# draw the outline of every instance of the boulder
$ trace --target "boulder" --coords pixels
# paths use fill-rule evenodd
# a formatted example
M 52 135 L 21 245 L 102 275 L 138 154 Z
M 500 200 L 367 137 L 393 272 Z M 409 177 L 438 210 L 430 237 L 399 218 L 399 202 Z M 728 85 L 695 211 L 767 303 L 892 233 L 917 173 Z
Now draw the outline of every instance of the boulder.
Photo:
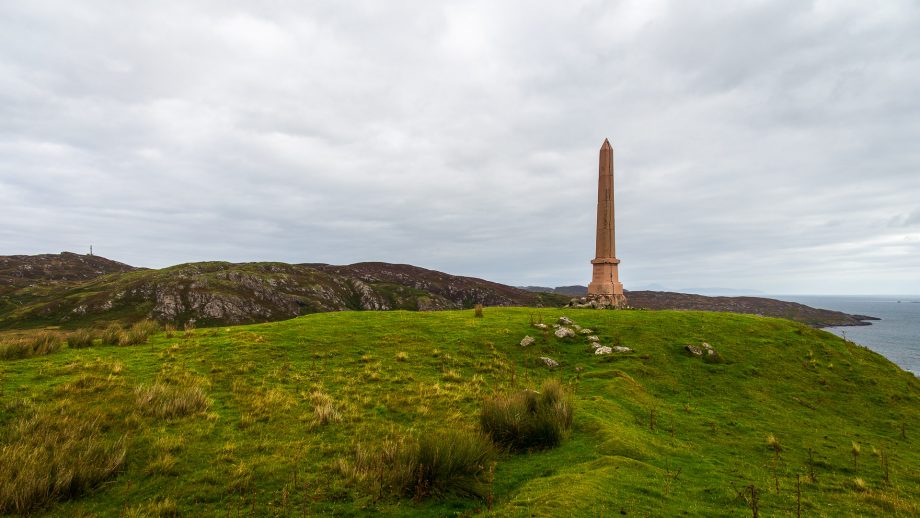
M 601 345 L 600 343 L 595 341 L 590 344 L 591 348 L 596 350 L 597 349 L 602 346 Z
M 599 338 L 598 336 L 592 335 L 593 336 L 588 336 L 587 339 L 590 342 L 599 342 Z
M 549 327 L 545 324 L 541 323 L 536 323 L 538 324 L 534 324 L 533 328 L 534 327 L 541 330 L 547 330 L 548 328 Z
M 601 347 L 596 348 L 595 353 L 597 355 L 599 355 L 610 354 L 612 351 L 611 347 L 603 346 L 599 346 Z
M 624 346 L 613 346 L 612 349 L 614 352 L 621 353 L 625 353 L 633 351 L 629 348 Z
M 520 343 L 521 348 L 522 347 L 526 347 L 531 345 L 535 342 L 534 338 L 528 335 L 523 338 Z
M 574 321 L 569 318 L 565 316 L 563 316 L 558 319 L 558 324 L 566 326 L 570 326 L 574 324 Z
M 559 327 L 554 333 L 557 338 L 575 337 L 575 332 L 571 329 L 566 327 Z
M 703 354 L 703 349 L 697 346 L 687 344 L 689 345 L 685 345 L 684 349 L 690 353 L 692 355 L 697 357 L 701 357 Z
M 540 357 L 540 358 L 547 367 L 553 368 L 558 367 L 559 363 L 551 358 L 547 357 Z

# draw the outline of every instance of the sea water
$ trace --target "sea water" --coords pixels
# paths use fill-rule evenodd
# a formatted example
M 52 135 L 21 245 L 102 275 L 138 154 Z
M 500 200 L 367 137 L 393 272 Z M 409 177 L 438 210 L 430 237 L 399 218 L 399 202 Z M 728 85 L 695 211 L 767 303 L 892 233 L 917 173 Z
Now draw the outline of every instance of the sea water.
M 920 376 L 920 296 L 864 296 L 768 295 L 772 298 L 805 304 L 812 307 L 840 311 L 846 313 L 871 316 L 881 318 L 868 326 L 850 326 L 825 328 L 826 330 L 867 347 L 883 355 L 902 368 Z

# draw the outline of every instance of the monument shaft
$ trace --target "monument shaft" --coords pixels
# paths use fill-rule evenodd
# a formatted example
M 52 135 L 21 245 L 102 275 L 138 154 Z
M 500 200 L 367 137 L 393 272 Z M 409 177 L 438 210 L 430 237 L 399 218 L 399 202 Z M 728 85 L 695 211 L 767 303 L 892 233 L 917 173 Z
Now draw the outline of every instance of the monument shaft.
M 614 186 L 613 181 L 613 149 L 606 138 L 600 150 L 599 165 L 598 196 L 596 238 L 596 257 L 591 262 L 593 266 L 592 280 L 588 287 L 588 297 L 604 305 L 618 307 L 625 305 L 626 301 L 621 283 L 618 278 L 618 265 L 620 261 L 615 256 Z

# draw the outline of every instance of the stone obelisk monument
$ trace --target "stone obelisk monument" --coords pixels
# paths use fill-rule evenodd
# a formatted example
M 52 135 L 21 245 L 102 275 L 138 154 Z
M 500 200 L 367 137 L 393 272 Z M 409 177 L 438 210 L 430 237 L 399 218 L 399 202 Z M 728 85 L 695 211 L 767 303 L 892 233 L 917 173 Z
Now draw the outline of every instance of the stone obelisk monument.
M 591 262 L 593 266 L 592 280 L 588 287 L 588 300 L 598 307 L 622 307 L 626 305 L 626 300 L 621 283 L 618 278 L 618 266 L 620 262 L 615 255 L 614 198 L 613 171 L 613 148 L 606 138 L 600 150 L 597 215 L 596 242 L 596 257 Z

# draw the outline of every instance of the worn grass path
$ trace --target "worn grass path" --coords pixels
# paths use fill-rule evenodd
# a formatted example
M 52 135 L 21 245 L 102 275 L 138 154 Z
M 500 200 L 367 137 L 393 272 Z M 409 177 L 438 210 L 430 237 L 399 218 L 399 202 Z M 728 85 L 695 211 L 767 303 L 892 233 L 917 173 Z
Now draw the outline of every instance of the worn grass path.
M 610 311 L 508 308 L 486 308 L 484 318 L 473 318 L 473 312 L 348 312 L 317 314 L 269 324 L 197 330 L 189 337 L 156 335 L 147 344 L 130 347 L 101 346 L 0 363 L 0 441 L 10 444 L 15 421 L 36 412 L 57 412 L 95 421 L 107 435 L 129 437 L 124 471 L 89 494 L 46 508 L 48 515 L 147 516 L 175 512 L 189 516 L 413 515 L 578 516 L 746 516 L 752 511 L 738 493 L 754 485 L 763 516 L 797 516 L 796 477 L 800 478 L 802 516 L 916 516 L 920 505 L 920 381 L 880 356 L 828 333 L 783 320 L 731 314 L 661 311 Z M 346 479 L 337 467 L 341 459 L 350 459 L 356 443 L 375 444 L 390 436 L 425 433 L 442 427 L 475 427 L 481 398 L 514 388 L 536 388 L 547 377 L 557 377 L 575 391 L 575 422 L 572 436 L 554 451 L 502 456 L 494 470 L 494 505 L 460 498 L 417 502 L 373 495 Z M 212 404 L 206 411 L 169 420 L 139 409 L 135 388 L 155 384 L 202 388 Z M 563 313 L 596 333 L 603 343 L 629 346 L 632 354 L 594 356 L 583 337 L 560 340 L 529 326 L 533 318 L 552 324 Z M 725 362 L 708 363 L 684 353 L 683 344 L 709 342 Z M 543 366 L 541 355 L 561 362 L 555 370 Z M 523 349 L 518 344 L 527 333 L 537 341 Z M 779 441 L 779 454 L 766 442 L 770 433 Z

